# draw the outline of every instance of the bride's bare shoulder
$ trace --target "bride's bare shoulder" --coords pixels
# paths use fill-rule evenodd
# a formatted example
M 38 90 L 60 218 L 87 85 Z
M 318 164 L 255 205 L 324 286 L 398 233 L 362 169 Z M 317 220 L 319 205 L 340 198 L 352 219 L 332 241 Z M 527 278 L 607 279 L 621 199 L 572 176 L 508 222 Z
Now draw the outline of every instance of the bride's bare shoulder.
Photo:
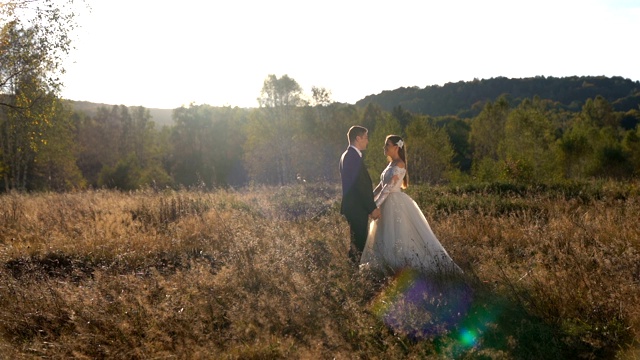
M 398 166 L 396 167 L 400 168 L 404 169 L 406 166 L 404 162 L 400 160 L 400 161 L 397 162 L 395 166 Z

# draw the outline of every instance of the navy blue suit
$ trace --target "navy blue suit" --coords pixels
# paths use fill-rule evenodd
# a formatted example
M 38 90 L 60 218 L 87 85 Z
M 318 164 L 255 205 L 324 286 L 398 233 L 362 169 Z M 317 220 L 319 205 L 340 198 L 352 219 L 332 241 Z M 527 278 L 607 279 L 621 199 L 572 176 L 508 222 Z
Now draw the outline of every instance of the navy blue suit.
M 350 226 L 351 240 L 351 246 L 349 252 L 349 257 L 358 264 L 360 254 L 363 250 L 366 242 L 368 231 L 368 217 L 371 212 L 376 209 L 376 205 L 374 201 L 372 181 L 362 159 L 355 149 L 350 146 L 342 155 L 340 161 L 340 172 L 342 183 L 342 195 L 341 212 L 345 217 Z

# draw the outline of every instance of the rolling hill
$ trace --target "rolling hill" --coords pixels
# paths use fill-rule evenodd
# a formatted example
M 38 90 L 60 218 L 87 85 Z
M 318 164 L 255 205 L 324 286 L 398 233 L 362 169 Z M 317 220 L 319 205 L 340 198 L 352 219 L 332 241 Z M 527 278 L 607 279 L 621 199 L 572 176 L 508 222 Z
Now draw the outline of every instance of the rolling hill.
M 436 116 L 455 115 L 466 118 L 476 116 L 486 102 L 492 101 L 505 94 L 513 104 L 518 104 L 521 100 L 537 96 L 555 102 L 559 107 L 578 112 L 587 99 L 602 96 L 611 103 L 616 111 L 638 110 L 640 106 L 640 82 L 620 77 L 589 76 L 583 77 L 568 77 L 560 78 L 539 76 L 533 78 L 511 79 L 502 77 L 464 82 L 448 83 L 442 86 L 436 85 L 420 88 L 416 87 L 400 88 L 368 96 L 356 102 L 357 106 L 364 107 L 371 103 L 377 104 L 389 112 L 399 106 L 412 113 Z
M 94 103 L 92 102 L 67 100 L 72 106 L 74 110 L 79 112 L 83 112 L 90 116 L 92 116 L 96 114 L 98 108 L 103 107 L 110 108 L 114 106 L 113 104 Z M 158 127 L 167 126 L 172 126 L 173 122 L 172 115 L 173 109 L 166 109 L 148 108 L 152 119 Z

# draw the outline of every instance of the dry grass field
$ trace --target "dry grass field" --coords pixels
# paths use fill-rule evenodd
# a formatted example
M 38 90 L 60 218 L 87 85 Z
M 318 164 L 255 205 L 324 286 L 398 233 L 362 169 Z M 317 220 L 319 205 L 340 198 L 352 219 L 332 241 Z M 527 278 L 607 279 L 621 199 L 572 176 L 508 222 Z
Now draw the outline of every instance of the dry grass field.
M 407 271 L 386 279 L 355 269 L 347 259 L 348 227 L 338 213 L 339 189 L 334 186 L 314 184 L 234 190 L 139 192 L 92 191 L 62 194 L 7 194 L 0 196 L 0 359 L 370 359 L 435 358 L 490 359 L 640 358 L 640 183 L 600 183 L 592 184 L 530 187 L 501 184 L 460 187 L 410 187 L 408 193 L 418 202 L 444 246 L 466 273 L 463 281 L 425 278 Z

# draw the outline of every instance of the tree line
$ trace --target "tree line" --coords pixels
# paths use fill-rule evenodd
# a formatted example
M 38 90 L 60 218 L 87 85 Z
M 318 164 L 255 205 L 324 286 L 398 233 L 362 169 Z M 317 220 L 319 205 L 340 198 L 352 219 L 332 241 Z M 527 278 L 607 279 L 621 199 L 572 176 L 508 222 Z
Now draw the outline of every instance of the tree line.
M 146 107 L 103 106 L 93 115 L 74 111 L 60 99 L 48 99 L 51 107 L 30 109 L 29 118 L 16 114 L 12 107 L 2 107 L 0 118 L 2 153 L 1 169 L 3 190 L 42 190 L 65 191 L 89 187 L 131 190 L 147 186 L 159 188 L 194 187 L 212 188 L 256 184 L 283 185 L 303 180 L 309 182 L 335 182 L 339 181 L 338 158 L 347 145 L 346 130 L 355 123 L 370 129 L 370 142 L 365 158 L 374 180 L 386 164 L 382 148 L 386 134 L 400 134 L 406 139 L 411 183 L 430 183 L 502 181 L 540 183 L 593 178 L 629 179 L 640 174 L 640 127 L 625 129 L 619 125 L 624 116 L 640 117 L 638 110 L 623 113 L 615 111 L 610 103 L 601 96 L 589 99 L 578 112 L 557 109 L 552 101 L 534 97 L 513 106 L 505 96 L 486 103 L 478 115 L 468 119 L 450 115 L 438 117 L 412 113 L 398 106 L 389 112 L 373 102 L 365 107 L 331 102 L 329 90 L 313 88 L 312 100 L 306 101 L 299 85 L 291 77 L 270 75 L 264 82 L 258 108 L 252 109 L 191 105 L 173 110 L 173 126 L 157 127 Z

